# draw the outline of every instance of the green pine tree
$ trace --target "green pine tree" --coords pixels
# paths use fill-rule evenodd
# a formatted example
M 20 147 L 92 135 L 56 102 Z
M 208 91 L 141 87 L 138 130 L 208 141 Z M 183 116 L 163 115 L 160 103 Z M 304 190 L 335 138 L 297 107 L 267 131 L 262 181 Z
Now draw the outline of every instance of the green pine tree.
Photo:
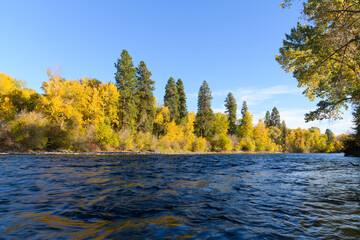
M 211 92 L 208 85 L 206 81 L 203 81 L 203 82 L 200 88 L 198 96 L 198 109 L 194 126 L 195 128 L 195 132 L 198 136 L 205 137 L 211 137 L 212 135 L 212 123 L 214 114 L 211 108 L 211 101 L 212 99 Z
M 325 133 L 327 136 L 327 144 L 330 145 L 333 141 L 334 143 L 335 137 L 333 133 L 330 129 L 326 129 Z
M 271 118 L 270 113 L 271 112 L 267 111 L 265 117 L 264 122 L 267 127 L 270 127 L 271 125 Z
M 171 119 L 175 120 L 177 123 L 179 120 L 179 97 L 175 82 L 173 78 L 171 77 L 170 77 L 165 88 L 164 105 L 169 108 L 170 114 Z
M 236 101 L 232 93 L 230 91 L 225 101 L 226 113 L 228 114 L 229 124 L 228 134 L 234 135 L 237 131 L 237 127 L 236 125 L 237 115 L 236 117 L 237 106 Z
M 179 115 L 180 120 L 181 120 L 185 119 L 188 113 L 187 110 L 186 101 L 186 97 L 183 84 L 183 81 L 179 78 L 176 83 L 177 91 L 179 99 L 179 103 L 178 107 Z
M 155 97 L 153 96 L 153 92 L 155 89 L 155 82 L 151 79 L 152 73 L 148 70 L 144 61 L 141 61 L 137 68 L 137 83 L 136 81 L 137 89 L 136 95 L 138 98 L 139 104 L 137 104 L 137 130 L 144 132 L 151 132 L 152 130 L 155 117 L 156 113 L 155 101 Z
M 284 149 L 285 144 L 285 140 L 288 134 L 288 131 L 285 121 L 283 120 L 280 127 L 282 137 L 281 138 L 281 144 L 283 147 Z
M 248 110 L 248 109 L 246 101 L 243 101 L 242 109 L 241 110 L 242 118 L 244 118 L 246 110 L 247 112 Z
M 280 115 L 279 112 L 275 106 L 272 110 L 271 117 L 270 126 L 272 126 L 280 128 L 281 123 L 280 119 Z
M 118 90 L 120 95 L 119 100 L 119 112 L 120 128 L 124 129 L 128 129 L 131 131 L 135 130 L 136 125 L 137 109 L 136 104 L 137 106 L 136 85 L 135 86 L 136 78 L 135 79 L 136 70 L 133 64 L 132 59 L 126 50 L 123 50 L 120 57 L 115 64 L 117 71 L 115 74 L 115 78 Z

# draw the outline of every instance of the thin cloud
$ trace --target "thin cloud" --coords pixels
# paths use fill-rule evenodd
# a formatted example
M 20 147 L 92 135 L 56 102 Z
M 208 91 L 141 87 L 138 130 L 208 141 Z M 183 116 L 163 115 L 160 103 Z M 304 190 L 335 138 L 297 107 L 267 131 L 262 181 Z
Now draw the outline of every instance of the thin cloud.
M 277 85 L 279 86 L 275 86 L 268 88 L 259 88 L 239 89 L 234 92 L 236 98 L 238 102 L 246 101 L 248 105 L 256 105 L 266 100 L 272 99 L 273 98 L 278 95 L 287 94 L 301 94 L 301 90 L 300 89 L 282 85 Z
M 278 95 L 287 94 L 296 94 L 301 95 L 301 89 L 287 86 L 283 85 L 279 85 L 266 88 L 240 88 L 233 90 L 217 90 L 212 92 L 212 97 L 226 97 L 229 92 L 232 92 L 238 103 L 239 102 L 246 101 L 248 105 L 256 105 L 262 102 L 273 98 Z M 198 93 L 191 93 L 187 95 L 188 99 L 194 99 L 198 97 Z
M 225 113 L 225 110 L 227 109 L 223 108 L 215 108 L 213 109 L 212 109 L 214 113 Z
M 198 93 L 188 93 L 190 94 L 186 94 L 186 97 L 189 99 L 196 99 L 198 97 Z
M 213 91 L 212 94 L 213 97 L 220 97 L 227 96 L 227 94 L 231 91 L 227 90 L 215 90 L 217 91 Z

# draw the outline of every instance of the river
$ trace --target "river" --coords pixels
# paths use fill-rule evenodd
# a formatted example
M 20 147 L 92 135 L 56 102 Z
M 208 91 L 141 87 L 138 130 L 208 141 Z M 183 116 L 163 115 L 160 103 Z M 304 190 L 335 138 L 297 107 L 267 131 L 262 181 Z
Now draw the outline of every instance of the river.
M 199 239 L 360 239 L 360 168 L 352 166 L 349 161 L 359 165 L 360 158 L 347 158 L 340 154 L 279 154 L 227 155 L 216 154 L 212 155 L 18 155 L 0 155 L 0 239 Z

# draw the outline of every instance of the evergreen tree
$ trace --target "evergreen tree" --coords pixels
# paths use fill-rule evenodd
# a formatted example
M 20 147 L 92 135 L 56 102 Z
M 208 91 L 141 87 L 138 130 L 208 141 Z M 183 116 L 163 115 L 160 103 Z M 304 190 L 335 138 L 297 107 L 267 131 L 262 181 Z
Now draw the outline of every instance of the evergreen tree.
M 333 141 L 334 143 L 335 137 L 333 133 L 330 129 L 326 129 L 325 133 L 327 136 L 327 143 L 328 145 L 332 143 Z
M 279 112 L 275 106 L 272 110 L 271 117 L 271 122 L 270 120 L 271 124 L 269 125 L 280 128 L 281 121 L 280 120 L 280 116 Z
M 267 127 L 270 127 L 271 125 L 271 118 L 270 113 L 271 112 L 267 111 L 265 117 L 264 122 Z
M 243 101 L 242 109 L 241 110 L 242 118 L 244 118 L 246 110 L 247 112 L 248 110 L 248 109 L 246 101 Z
M 171 120 L 173 119 L 174 120 L 177 122 L 179 118 L 179 98 L 178 93 L 174 79 L 171 77 L 170 77 L 165 88 L 164 105 L 169 108 Z
M 214 114 L 211 108 L 211 101 L 212 99 L 211 92 L 208 85 L 206 81 L 203 81 L 203 82 L 200 88 L 198 96 L 198 110 L 196 116 L 195 127 L 195 131 L 198 136 L 205 137 L 211 137 L 212 133 L 212 123 Z
M 114 64 L 117 70 L 115 74 L 115 78 L 118 90 L 120 95 L 119 100 L 119 111 L 120 127 L 125 129 L 134 130 L 136 125 L 137 109 L 136 105 L 137 101 L 136 94 L 136 84 L 135 86 L 136 78 L 135 79 L 136 70 L 133 64 L 132 59 L 126 50 L 123 50 L 121 54 L 121 58 L 118 58 L 117 63 Z
M 236 133 L 236 121 L 237 119 L 236 114 L 237 106 L 236 101 L 232 93 L 230 92 L 227 97 L 225 101 L 226 113 L 228 114 L 229 124 L 228 134 L 230 134 L 232 135 Z
M 183 84 L 183 81 L 179 78 L 176 83 L 177 91 L 179 99 L 179 106 L 178 104 L 179 116 L 180 120 L 181 120 L 186 118 L 188 113 L 187 110 L 186 101 L 186 97 Z
M 285 140 L 287 136 L 288 132 L 288 131 L 285 121 L 283 120 L 280 127 L 282 134 L 281 144 L 284 148 L 285 144 Z
M 155 97 L 153 96 L 153 92 L 155 89 L 154 85 L 155 83 L 150 77 L 152 76 L 151 72 L 148 70 L 144 61 L 141 61 L 137 68 L 137 90 L 136 95 L 138 98 L 139 103 L 137 107 L 138 108 L 137 117 L 137 130 L 144 132 L 151 132 L 152 130 L 155 117 L 156 113 L 155 101 Z
M 277 144 L 278 145 L 282 145 L 283 141 L 283 138 L 281 129 L 275 127 L 269 126 L 271 127 L 267 127 L 269 135 L 272 141 L 273 142 Z

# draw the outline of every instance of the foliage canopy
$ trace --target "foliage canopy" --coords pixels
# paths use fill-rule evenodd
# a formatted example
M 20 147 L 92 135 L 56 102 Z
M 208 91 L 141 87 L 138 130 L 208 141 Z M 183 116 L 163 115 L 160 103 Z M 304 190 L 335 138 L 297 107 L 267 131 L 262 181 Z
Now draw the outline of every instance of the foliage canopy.
M 323 99 L 317 105 L 317 109 L 307 114 L 305 118 L 307 122 L 316 119 L 337 118 L 341 118 L 341 107 L 347 109 L 349 104 L 358 104 L 360 100 L 360 56 L 359 52 L 360 48 L 360 1 L 356 0 L 309 0 L 303 2 L 303 9 L 302 14 L 306 23 L 304 24 L 298 23 L 286 37 L 280 50 L 280 55 L 276 56 L 276 59 L 287 72 L 293 72 L 293 76 L 298 80 L 298 87 L 305 87 L 304 93 L 311 101 L 317 97 Z M 285 0 L 282 6 L 288 7 L 295 1 L 291 0 Z

